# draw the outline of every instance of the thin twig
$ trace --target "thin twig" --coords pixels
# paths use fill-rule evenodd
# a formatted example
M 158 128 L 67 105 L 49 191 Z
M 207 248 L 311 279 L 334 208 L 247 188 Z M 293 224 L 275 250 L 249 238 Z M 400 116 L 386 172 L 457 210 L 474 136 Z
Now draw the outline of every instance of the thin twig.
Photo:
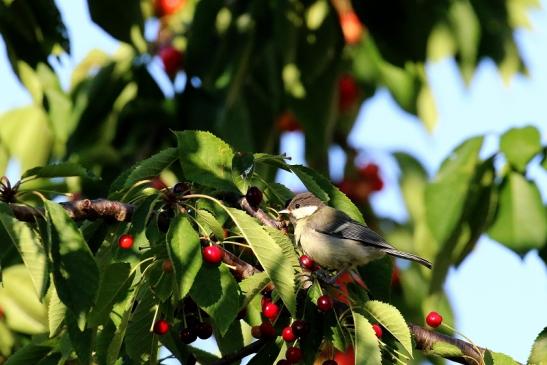
M 228 354 L 224 355 L 221 359 L 217 361 L 212 363 L 211 365 L 228 365 L 238 361 L 251 354 L 259 352 L 266 343 L 265 340 L 260 339 L 248 345 L 233 353 Z

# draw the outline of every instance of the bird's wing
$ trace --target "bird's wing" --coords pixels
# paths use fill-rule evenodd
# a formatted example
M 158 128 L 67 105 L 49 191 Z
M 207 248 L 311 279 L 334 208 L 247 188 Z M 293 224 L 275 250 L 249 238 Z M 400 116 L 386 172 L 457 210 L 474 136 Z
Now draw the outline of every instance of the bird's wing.
M 394 247 L 387 243 L 382 237 L 372 230 L 364 225 L 350 218 L 342 212 L 330 207 L 323 207 L 320 212 L 323 216 L 321 220 L 323 222 L 320 228 L 316 226 L 312 228 L 319 232 L 340 238 L 349 239 L 361 242 L 367 245 L 376 247 L 380 249 L 394 249 Z M 323 223 L 328 222 L 327 225 Z

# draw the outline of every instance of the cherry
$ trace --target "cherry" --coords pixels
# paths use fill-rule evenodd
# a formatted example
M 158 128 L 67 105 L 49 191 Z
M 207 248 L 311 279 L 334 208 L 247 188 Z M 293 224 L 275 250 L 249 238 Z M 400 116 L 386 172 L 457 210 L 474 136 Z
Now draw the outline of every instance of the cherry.
M 293 113 L 289 111 L 286 111 L 277 118 L 276 125 L 278 130 L 283 131 L 292 132 L 302 130 L 302 127 L 301 127 Z
M 250 207 L 256 208 L 259 206 L 263 198 L 263 195 L 260 189 L 254 186 L 251 186 L 248 190 L 245 197 L 246 197 L 247 202 L 252 206 Z
M 296 363 L 300 361 L 302 357 L 302 351 L 300 348 L 296 347 L 288 347 L 286 353 L 286 359 L 291 363 Z
M 261 299 L 261 307 L 263 312 L 265 308 L 268 304 L 272 303 L 272 299 L 271 298 L 267 296 L 263 296 Z
M 278 365 L 290 365 L 291 363 L 286 359 L 282 359 L 280 360 L 275 364 Z
M 0 320 L 4 318 L 5 314 L 5 313 L 2 307 L 0 307 Z
M 176 12 L 185 2 L 185 0 L 155 0 L 154 3 L 154 8 L 156 16 L 161 17 L 166 15 L 170 15 Z
M 162 319 L 155 322 L 153 328 L 153 332 L 158 335 L 164 335 L 168 332 L 170 327 L 169 323 L 165 320 Z
M 340 15 L 340 22 L 342 30 L 346 43 L 351 45 L 358 43 L 361 39 L 363 34 L 364 28 L 359 19 L 354 11 L 347 11 Z
M 326 360 L 321 364 L 324 365 L 338 365 L 338 364 L 335 360 L 331 359 L 327 360 Z
M 324 296 L 320 296 L 317 300 L 317 306 L 320 311 L 325 312 L 330 311 L 333 307 L 333 303 L 332 299 L 328 296 L 326 295 L 322 295 Z
M 309 326 L 307 322 L 303 320 L 296 320 L 292 323 L 291 327 L 295 336 L 296 335 L 298 337 L 302 337 L 306 335 L 309 331 Z
M 282 331 L 282 337 L 286 342 L 290 342 L 295 340 L 297 338 L 293 331 L 292 327 L 290 326 L 286 326 Z
M 440 325 L 441 325 L 443 318 L 440 314 L 434 311 L 431 312 L 430 311 L 426 318 L 426 323 L 430 326 L 434 328 L 436 328 Z
M 171 260 L 169 259 L 164 259 L 162 263 L 162 270 L 167 273 L 171 273 L 173 270 L 173 264 Z
M 194 328 L 194 330 L 199 338 L 202 339 L 207 339 L 211 337 L 213 332 L 213 328 L 210 323 L 204 322 L 199 322 Z
M 264 338 L 272 338 L 276 336 L 276 332 L 274 327 L 273 326 L 270 322 L 262 322 L 260 326 L 261 337 Z
M 317 270 L 318 268 L 316 265 L 314 260 L 308 256 L 306 255 L 301 255 L 299 259 L 300 266 L 308 270 L 313 271 Z
M 192 329 L 188 328 L 183 328 L 180 332 L 179 336 L 182 342 L 186 344 L 189 344 L 195 341 L 197 338 L 196 334 Z
M 134 239 L 132 235 L 128 234 L 124 234 L 120 236 L 118 240 L 118 246 L 122 249 L 131 249 L 133 245 L 134 241 Z
M 189 187 L 186 183 L 180 182 L 179 182 L 174 185 L 172 190 L 175 195 L 180 195 L 184 193 Z
M 263 313 L 267 318 L 271 320 L 275 319 L 278 315 L 280 310 L 278 305 L 272 302 L 271 303 L 267 303 L 263 308 Z
M 359 88 L 355 79 L 350 74 L 345 74 L 340 77 L 338 84 L 339 94 L 339 109 L 343 112 L 348 110 L 357 103 L 358 96 L 359 92 Z
M 178 70 L 182 68 L 183 60 L 183 55 L 180 51 L 175 48 L 171 46 L 164 46 L 159 52 L 159 56 L 162 62 L 164 69 L 168 76 L 174 77 L 178 71 Z
M 262 337 L 261 328 L 261 326 L 260 325 L 256 325 L 251 328 L 251 334 L 254 338 L 259 339 Z
M 157 190 L 161 190 L 167 188 L 167 186 L 159 176 L 155 176 L 150 182 L 150 186 L 153 188 Z
M 211 246 L 207 246 L 202 249 L 203 259 L 208 263 L 212 264 L 216 264 L 218 265 L 222 260 L 224 256 L 224 252 L 220 247 L 213 245 L 209 245 Z
M 373 324 L 372 327 L 377 337 L 380 338 L 382 337 L 383 333 L 381 326 L 377 324 Z

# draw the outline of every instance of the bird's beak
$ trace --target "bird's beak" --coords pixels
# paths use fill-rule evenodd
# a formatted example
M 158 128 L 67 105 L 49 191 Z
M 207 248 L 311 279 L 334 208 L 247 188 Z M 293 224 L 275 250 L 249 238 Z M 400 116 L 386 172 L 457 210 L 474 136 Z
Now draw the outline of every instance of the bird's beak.
M 291 212 L 287 209 L 282 209 L 284 210 L 278 211 L 278 213 L 283 214 L 288 214 Z

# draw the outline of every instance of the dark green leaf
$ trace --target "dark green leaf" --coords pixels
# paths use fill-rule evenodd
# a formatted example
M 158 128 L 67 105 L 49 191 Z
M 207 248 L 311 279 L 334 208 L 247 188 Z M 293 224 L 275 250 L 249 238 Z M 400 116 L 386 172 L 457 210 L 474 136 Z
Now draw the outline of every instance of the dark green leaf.
M 253 154 L 242 152 L 238 152 L 234 154 L 232 161 L 232 177 L 234 182 L 242 193 L 245 194 L 249 186 L 249 180 L 253 175 L 255 166 L 254 162 L 254 158 Z
M 547 240 L 547 221 L 546 212 L 542 202 L 541 196 L 536 185 L 532 182 L 527 180 L 521 175 L 515 172 L 511 172 L 502 184 L 500 188 L 500 195 L 498 209 L 495 219 L 488 232 L 491 238 L 505 245 L 518 253 L 523 254 L 532 249 L 537 248 L 541 248 Z
M 386 256 L 381 259 L 373 261 L 364 266 L 358 267 L 358 271 L 370 292 L 372 298 L 388 302 L 390 301 L 393 260 L 389 257 Z
M 127 329 L 124 343 L 127 353 L 131 359 L 138 363 L 143 363 L 149 360 L 152 347 L 153 335 L 151 331 L 153 324 L 154 315 L 157 304 L 155 303 L 153 293 L 148 290 L 143 290 L 139 298 L 140 299 L 136 308 L 130 319 Z
M 82 235 L 73 220 L 69 218 L 65 210 L 58 204 L 46 200 L 44 204 L 52 232 L 51 253 L 53 261 L 53 279 L 60 299 L 78 316 L 88 311 L 94 304 L 99 282 L 99 271 L 93 256 Z
M 43 358 L 52 350 L 52 346 L 47 346 L 36 344 L 30 343 L 20 349 L 15 353 L 9 357 L 9 358 L 5 363 L 5 365 L 21 365 L 36 364 Z
M 271 204 L 276 201 L 280 206 L 284 206 L 288 201 L 294 197 L 294 193 L 282 184 L 278 183 L 271 183 L 266 186 L 265 194 L 268 198 L 268 202 Z
M 245 308 L 250 301 L 270 282 L 270 278 L 268 276 L 266 272 L 261 272 L 253 275 L 241 281 L 239 285 L 241 292 L 244 297 L 241 307 Z
M 291 170 L 295 173 L 305 186 L 308 190 L 308 191 L 312 193 L 317 197 L 324 202 L 328 202 L 329 198 L 328 194 L 325 192 L 315 180 L 308 172 L 303 169 L 303 166 L 297 165 L 291 165 Z
M 105 321 L 112 310 L 114 305 L 126 299 L 126 298 L 135 274 L 130 274 L 131 266 L 127 263 L 113 263 L 102 270 L 100 283 L 97 296 L 96 304 L 89 316 L 89 324 L 93 326 L 99 325 Z
M 142 41 L 143 37 L 143 16 L 141 11 L 140 2 L 128 0 L 124 0 L 113 3 L 106 0 L 88 0 L 88 4 L 89 10 L 92 20 L 105 30 L 108 33 L 118 40 L 128 43 L 133 43 Z
M 125 178 L 124 188 L 129 188 L 137 182 L 141 180 L 159 175 L 162 171 L 170 166 L 178 157 L 178 150 L 175 148 L 167 148 L 140 162 L 132 168 L 130 174 Z
M 241 321 L 232 321 L 232 324 L 224 335 L 222 335 L 216 331 L 214 336 L 218 346 L 220 350 L 223 355 L 236 352 L 241 349 L 244 345 L 244 340 L 242 330 L 242 326 Z
M 230 146 L 209 132 L 195 131 L 176 132 L 178 142 L 179 156 L 184 174 L 187 179 L 196 183 L 219 190 L 225 190 L 234 191 L 236 189 L 232 182 L 232 166 L 233 152 Z
M 190 290 L 202 265 L 201 247 L 200 243 L 199 236 L 190 223 L 188 219 L 185 215 L 178 215 L 172 221 L 167 234 L 167 245 L 169 256 L 173 264 L 177 287 L 177 298 L 183 299 Z
M 539 364 L 547 358 L 547 327 L 545 327 L 537 337 L 534 342 L 530 355 L 528 359 L 528 364 Z
M 26 171 L 22 176 L 22 179 L 29 177 L 47 178 L 76 176 L 93 179 L 98 179 L 98 177 L 93 174 L 83 167 L 75 163 L 65 162 L 46 166 L 36 167 Z
M 239 311 L 239 288 L 233 276 L 230 272 L 228 268 L 223 265 L 217 266 L 209 264 L 203 264 L 199 272 L 194 281 L 190 294 L 194 300 L 204 311 L 210 315 L 214 322 L 214 325 L 221 335 L 225 335 L 237 315 Z
M 207 231 L 202 233 L 208 236 L 212 233 L 218 241 L 219 240 L 223 239 L 224 235 L 224 231 L 222 226 L 217 220 L 213 214 L 206 210 L 202 209 L 196 209 L 196 219 Z
M 355 364 L 366 364 L 381 365 L 381 354 L 379 342 L 373 329 L 371 324 L 364 315 L 361 309 L 355 309 L 352 311 L 355 328 Z
M 90 328 L 85 328 L 82 332 L 78 325 L 78 321 L 70 311 L 67 314 L 65 321 L 67 325 L 68 332 L 70 339 L 72 345 L 77 355 L 79 360 L 84 364 L 88 364 L 90 361 L 92 350 L 93 334 L 93 330 Z
M 10 239 L 11 243 L 17 250 L 29 272 L 36 291 L 39 297 L 42 298 L 47 288 L 48 278 L 48 267 L 46 253 L 41 239 L 31 228 L 27 223 L 20 222 L 12 216 L 11 209 L 4 203 L 0 203 L 0 230 L 3 230 L 6 236 Z
M 528 127 L 517 128 L 513 128 L 503 134 L 500 140 L 500 149 L 505 155 L 509 163 L 517 170 L 521 172 L 524 172 L 528 163 L 535 155 L 541 151 L 541 140 L 539 131 L 534 126 L 526 126 Z
M 396 152 L 394 155 L 401 171 L 399 179 L 399 183 L 406 207 L 413 221 L 416 222 L 425 218 L 424 193 L 428 178 L 426 170 L 417 159 L 403 152 Z

